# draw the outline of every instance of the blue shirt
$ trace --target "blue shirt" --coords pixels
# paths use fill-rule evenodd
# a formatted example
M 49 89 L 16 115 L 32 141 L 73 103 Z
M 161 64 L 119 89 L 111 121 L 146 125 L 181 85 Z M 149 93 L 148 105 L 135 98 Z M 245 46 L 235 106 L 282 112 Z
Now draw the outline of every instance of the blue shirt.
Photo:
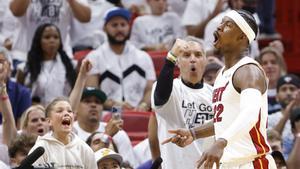
M 31 93 L 29 89 L 22 85 L 18 83 L 8 80 L 7 85 L 7 90 L 12 107 L 15 120 L 19 119 L 24 111 L 30 106 L 31 106 Z M 0 112 L 0 125 L 2 122 L 2 116 Z

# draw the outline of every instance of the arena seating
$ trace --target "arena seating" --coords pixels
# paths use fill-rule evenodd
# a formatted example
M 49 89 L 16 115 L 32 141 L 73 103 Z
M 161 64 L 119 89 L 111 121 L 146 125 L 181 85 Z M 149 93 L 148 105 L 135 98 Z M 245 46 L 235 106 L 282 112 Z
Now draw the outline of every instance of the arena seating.
M 132 145 L 136 145 L 138 143 L 148 137 L 148 123 L 150 116 L 152 112 L 146 112 L 128 111 L 124 111 L 122 114 L 122 118 L 124 121 L 123 129 L 126 131 L 131 141 Z M 108 122 L 111 118 L 111 113 L 107 113 L 103 118 L 103 121 Z

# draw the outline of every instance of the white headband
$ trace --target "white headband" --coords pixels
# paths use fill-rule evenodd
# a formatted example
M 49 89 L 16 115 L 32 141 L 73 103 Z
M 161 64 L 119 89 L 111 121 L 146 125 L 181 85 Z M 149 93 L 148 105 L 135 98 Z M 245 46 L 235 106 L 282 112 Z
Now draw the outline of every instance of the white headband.
M 255 34 L 251 27 L 249 25 L 245 20 L 237 11 L 233 10 L 229 11 L 226 15 L 226 16 L 231 18 L 245 34 L 247 37 L 249 41 L 250 44 L 255 38 Z

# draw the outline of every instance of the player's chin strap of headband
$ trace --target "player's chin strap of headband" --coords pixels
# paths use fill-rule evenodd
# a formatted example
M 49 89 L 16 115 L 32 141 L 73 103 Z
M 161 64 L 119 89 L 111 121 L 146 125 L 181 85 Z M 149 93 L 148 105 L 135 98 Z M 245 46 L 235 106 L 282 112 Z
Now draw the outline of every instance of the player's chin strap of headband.
M 226 15 L 228 17 L 232 19 L 239 27 L 247 37 L 249 41 L 249 45 L 255 38 L 255 34 L 251 27 L 249 25 L 245 20 L 237 11 L 233 10 L 229 11 Z

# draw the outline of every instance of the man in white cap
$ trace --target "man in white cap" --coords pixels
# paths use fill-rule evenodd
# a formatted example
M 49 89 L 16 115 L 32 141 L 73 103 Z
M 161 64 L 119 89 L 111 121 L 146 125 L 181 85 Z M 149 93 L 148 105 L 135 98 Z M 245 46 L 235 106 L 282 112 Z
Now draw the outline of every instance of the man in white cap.
M 121 155 L 118 154 L 112 150 L 107 148 L 103 148 L 95 152 L 95 159 L 97 163 L 98 169 L 121 169 L 122 160 L 123 160 Z
M 214 116 L 213 120 L 199 127 L 188 130 L 182 129 L 169 131 L 177 135 L 166 140 L 165 142 L 171 142 L 183 147 L 191 143 L 197 139 L 215 135 L 216 142 L 206 151 L 202 155 L 198 163 L 197 167 L 212 168 L 215 163 L 217 168 L 228 169 L 234 168 L 245 169 L 263 168 L 270 169 L 277 168 L 274 160 L 269 153 L 271 149 L 267 141 L 267 135 L 266 130 L 268 113 L 267 110 L 267 79 L 263 70 L 259 64 L 251 58 L 246 56 L 245 52 L 248 48 L 250 43 L 256 38 L 258 30 L 256 22 L 251 13 L 241 10 L 237 11 L 233 10 L 228 12 L 214 33 L 215 38 L 214 45 L 217 50 L 224 55 L 225 65 L 219 72 L 214 85 L 213 98 Z

